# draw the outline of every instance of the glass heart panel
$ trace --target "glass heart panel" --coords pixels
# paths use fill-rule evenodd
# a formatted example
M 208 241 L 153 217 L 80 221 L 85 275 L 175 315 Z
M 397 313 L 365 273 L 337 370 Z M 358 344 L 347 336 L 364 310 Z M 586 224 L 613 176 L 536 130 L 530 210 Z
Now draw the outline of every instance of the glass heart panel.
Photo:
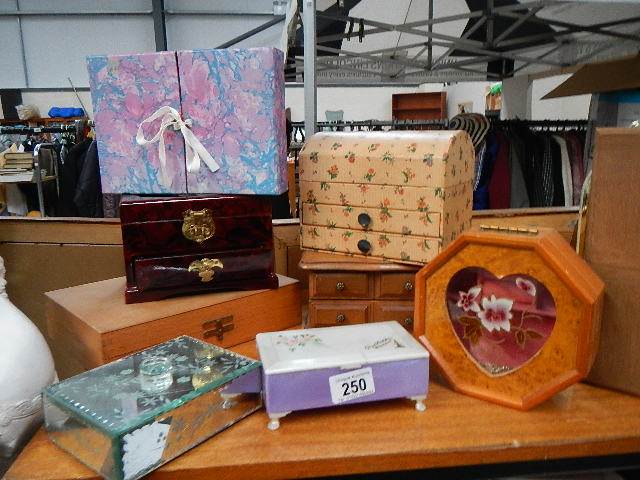
M 522 274 L 514 274 L 498 278 L 492 273 L 480 267 L 466 267 L 453 275 L 447 287 L 446 299 L 450 320 L 455 333 L 468 356 L 486 373 L 493 376 L 503 375 L 518 369 L 538 354 L 550 336 L 556 321 L 556 307 L 554 299 L 546 286 L 535 278 Z

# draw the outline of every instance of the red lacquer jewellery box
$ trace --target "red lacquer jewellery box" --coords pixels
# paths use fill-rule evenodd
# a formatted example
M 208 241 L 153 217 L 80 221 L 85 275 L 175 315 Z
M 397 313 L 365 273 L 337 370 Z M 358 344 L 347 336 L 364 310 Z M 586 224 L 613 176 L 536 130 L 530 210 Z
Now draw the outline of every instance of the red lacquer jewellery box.
M 123 201 L 120 210 L 127 282 L 125 297 L 127 303 L 156 300 L 180 294 L 227 290 L 253 290 L 278 287 L 278 280 L 274 268 L 271 206 L 268 199 L 255 196 L 211 196 L 191 198 L 154 198 Z
M 598 342 L 604 284 L 563 238 L 553 229 L 530 229 L 495 227 L 484 227 L 464 233 L 416 275 L 416 302 L 414 334 L 425 344 L 442 374 L 455 390 L 507 406 L 524 410 L 534 407 L 568 386 L 585 378 L 594 360 Z

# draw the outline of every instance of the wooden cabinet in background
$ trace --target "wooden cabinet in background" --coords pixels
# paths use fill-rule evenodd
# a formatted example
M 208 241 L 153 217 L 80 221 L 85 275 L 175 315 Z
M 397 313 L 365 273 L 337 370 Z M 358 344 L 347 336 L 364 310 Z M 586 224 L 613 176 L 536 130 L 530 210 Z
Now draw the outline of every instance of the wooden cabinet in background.
M 396 94 L 392 94 L 392 116 L 393 120 L 442 120 L 447 118 L 446 92 L 427 92 L 425 93 L 418 93 Z
M 334 254 L 304 251 L 299 265 L 301 269 L 309 272 L 309 306 L 308 327 L 322 327 L 395 320 L 411 331 L 413 327 L 414 278 L 419 267 L 399 264 L 373 259 Z

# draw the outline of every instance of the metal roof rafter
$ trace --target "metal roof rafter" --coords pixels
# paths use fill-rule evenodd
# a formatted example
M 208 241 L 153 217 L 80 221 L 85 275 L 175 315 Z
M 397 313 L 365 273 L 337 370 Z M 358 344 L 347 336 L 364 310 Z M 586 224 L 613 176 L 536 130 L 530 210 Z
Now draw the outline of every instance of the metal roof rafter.
M 522 16 L 515 22 L 494 39 L 494 45 L 499 46 L 501 41 L 508 37 L 512 33 L 530 18 L 540 11 L 544 7 L 537 7 L 530 10 L 527 14 Z
M 596 25 L 588 26 L 544 18 L 540 18 L 535 16 L 527 17 L 525 22 L 537 23 L 552 26 L 556 26 L 566 28 L 568 32 L 584 32 L 584 31 L 607 36 L 629 40 L 640 41 L 640 37 L 619 32 L 614 32 L 603 29 Z M 504 12 L 498 14 L 504 17 L 520 19 L 522 15 L 515 13 Z
M 510 59 L 522 61 L 530 61 L 533 63 L 540 63 L 546 65 L 557 66 L 561 67 L 566 65 L 555 61 L 543 61 L 535 58 L 525 57 L 514 52 L 507 51 L 503 52 L 499 52 L 482 48 L 471 47 L 464 45 L 456 45 L 456 49 L 470 53 L 487 56 L 498 59 Z M 449 47 L 450 44 L 442 42 L 433 42 L 434 45 Z M 539 48 L 539 45 L 534 47 L 530 47 L 528 49 Z
M 413 67 L 426 69 L 427 67 L 425 63 L 408 60 L 409 59 L 403 60 L 387 57 L 381 57 L 370 55 L 365 52 L 355 52 L 318 45 L 316 47 L 318 51 L 323 51 L 333 53 L 343 54 L 346 56 L 360 58 L 367 58 L 374 61 L 380 61 L 380 62 Z
M 409 22 L 401 25 L 410 28 L 433 25 L 441 23 L 445 23 L 459 20 L 475 18 L 484 16 L 484 11 L 473 11 L 467 13 L 436 18 L 432 20 L 427 19 L 413 22 Z M 338 21 L 344 21 L 348 22 L 352 20 L 355 22 L 359 22 L 359 18 L 348 16 L 337 16 L 318 12 L 318 16 L 323 18 L 332 19 Z M 321 43 L 343 39 L 347 37 L 347 33 L 343 33 L 339 34 L 335 34 L 318 37 L 317 42 Z M 380 26 L 380 27 L 367 30 L 364 31 L 365 36 L 380 33 L 391 31 L 388 27 L 384 28 Z M 423 34 L 428 32 L 420 30 Z
M 552 48 L 546 52 L 545 52 L 537 57 L 535 57 L 539 60 L 541 60 L 545 58 L 558 50 L 564 46 L 563 44 L 558 44 L 560 45 L 556 45 Z M 514 69 L 512 73 L 514 75 L 518 72 L 529 66 L 533 62 L 525 62 L 525 63 L 516 69 Z
M 463 34 L 461 38 L 467 38 L 481 27 L 483 26 L 486 21 L 486 17 L 482 16 L 484 17 L 479 18 L 473 26 L 467 32 Z M 433 63 L 432 68 L 433 68 L 451 55 L 451 53 L 456 49 L 453 47 L 451 47 Z

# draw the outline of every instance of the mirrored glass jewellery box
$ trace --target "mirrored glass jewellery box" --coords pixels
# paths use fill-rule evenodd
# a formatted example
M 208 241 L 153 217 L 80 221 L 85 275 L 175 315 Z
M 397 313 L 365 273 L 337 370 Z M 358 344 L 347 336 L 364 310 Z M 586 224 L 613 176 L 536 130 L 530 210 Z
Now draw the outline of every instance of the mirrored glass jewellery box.
M 88 467 L 110 480 L 130 480 L 139 478 L 262 407 L 260 362 L 186 336 L 181 336 L 122 359 L 86 372 L 49 387 L 44 392 L 45 425 L 53 442 L 76 457 Z
M 416 275 L 416 316 L 414 332 L 427 347 L 445 378 L 458 391 L 507 406 L 524 410 L 534 407 L 568 386 L 585 378 L 593 362 L 598 343 L 604 284 L 563 238 L 553 229 L 532 229 L 487 226 L 466 232 Z
M 125 293 L 126 303 L 156 300 L 180 294 L 228 290 L 252 290 L 278 287 L 278 281 L 274 268 L 271 206 L 268 198 L 252 195 L 227 196 L 143 198 L 123 201 L 120 210 L 127 286 Z
M 467 133 L 462 131 L 395 131 L 391 132 L 324 132 L 313 135 L 300 152 L 301 242 L 303 248 L 376 257 L 411 264 L 424 264 L 436 256 L 439 251 L 470 226 L 472 211 L 472 185 L 475 159 L 473 145 Z
M 415 409 L 423 411 L 428 388 L 428 352 L 396 321 L 376 323 L 257 334 L 256 341 L 263 365 L 263 378 L 265 406 L 270 420 L 268 427 L 273 430 L 279 428 L 279 419 L 293 411 L 405 397 L 415 401 Z

